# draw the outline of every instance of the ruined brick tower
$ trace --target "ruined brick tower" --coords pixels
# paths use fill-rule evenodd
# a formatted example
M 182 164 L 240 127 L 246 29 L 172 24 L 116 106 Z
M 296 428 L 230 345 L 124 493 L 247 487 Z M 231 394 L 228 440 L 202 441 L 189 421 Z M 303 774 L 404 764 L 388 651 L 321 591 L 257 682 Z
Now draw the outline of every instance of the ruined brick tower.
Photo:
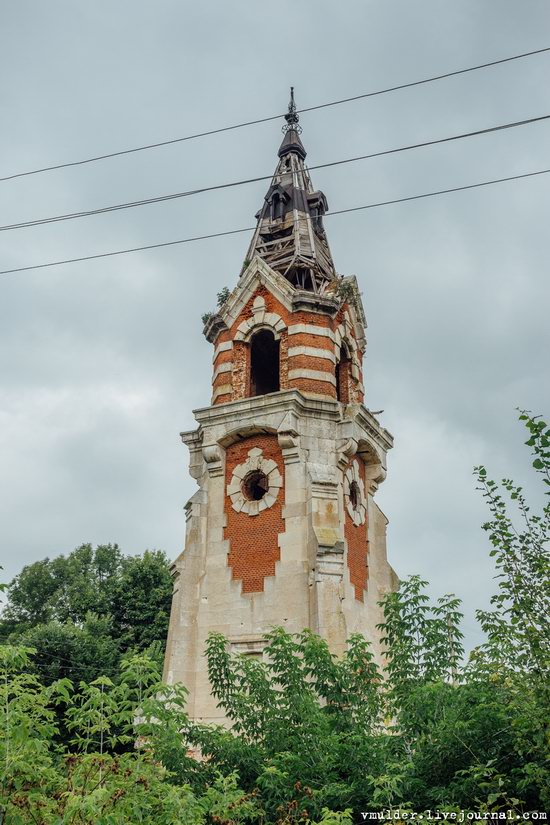
M 325 638 L 333 652 L 341 654 L 351 633 L 360 632 L 370 639 L 379 657 L 379 600 L 383 592 L 395 587 L 396 577 L 386 558 L 386 518 L 372 498 L 386 474 L 386 455 L 393 439 L 363 403 L 364 314 L 355 276 L 342 278 L 336 275 L 322 220 L 328 206 L 324 194 L 314 189 L 307 171 L 294 100 L 292 96 L 277 167 L 257 220 L 257 227 L 236 286 L 220 310 L 207 321 L 203 332 L 213 347 L 212 404 L 194 412 L 199 428 L 181 435 L 190 452 L 190 472 L 200 487 L 186 505 L 187 526 L 185 548 L 174 564 L 174 593 L 165 664 L 166 682 L 182 681 L 189 690 L 189 714 L 194 718 L 222 722 L 223 718 L 210 694 L 204 648 L 210 630 L 222 631 L 235 651 L 261 657 L 266 632 L 275 625 L 294 632 L 308 627 Z

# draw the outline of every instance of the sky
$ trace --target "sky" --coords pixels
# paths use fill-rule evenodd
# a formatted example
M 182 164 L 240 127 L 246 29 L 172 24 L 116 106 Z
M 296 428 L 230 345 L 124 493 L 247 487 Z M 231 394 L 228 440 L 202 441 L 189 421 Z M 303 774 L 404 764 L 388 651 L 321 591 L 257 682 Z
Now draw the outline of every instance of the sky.
M 464 601 L 467 646 L 481 639 L 473 611 L 486 606 L 495 584 L 487 537 L 479 527 L 488 515 L 472 474 L 473 466 L 484 463 L 492 477 L 514 476 L 534 502 L 541 500 L 515 407 L 548 413 L 550 174 L 535 178 L 328 218 L 325 223 L 337 271 L 358 276 L 367 317 L 366 402 L 396 439 L 377 501 L 389 519 L 387 555 L 400 577 L 419 572 L 435 596 L 455 591 Z M 398 0 L 189 2 L 22 0 L 0 8 L 0 177 L 278 114 L 287 108 L 289 85 L 295 86 L 298 107 L 309 107 L 549 46 L 549 2 Z M 249 241 L 247 234 L 0 277 L 0 560 L 6 582 L 32 561 L 67 553 L 82 543 L 117 542 L 128 555 L 158 547 L 174 559 L 183 547 L 185 502 L 196 488 L 187 471 L 188 455 L 178 433 L 194 427 L 193 410 L 210 404 L 211 347 L 202 336 L 201 315 L 214 307 L 218 290 L 235 285 Z M 301 123 L 310 166 L 547 114 L 550 52 L 438 82 L 303 114 Z M 275 121 L 86 165 L 0 182 L 0 224 L 8 224 L 272 173 L 283 121 Z M 548 121 L 506 131 L 313 172 L 313 181 L 336 210 L 550 167 Z M 257 183 L 165 203 L 0 234 L 0 270 L 251 226 L 268 184 Z

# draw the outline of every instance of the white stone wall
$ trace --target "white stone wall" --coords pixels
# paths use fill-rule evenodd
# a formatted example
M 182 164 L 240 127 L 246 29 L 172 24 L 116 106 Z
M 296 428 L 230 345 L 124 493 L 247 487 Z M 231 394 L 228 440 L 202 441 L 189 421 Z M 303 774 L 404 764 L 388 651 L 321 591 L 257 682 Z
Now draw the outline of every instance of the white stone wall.
M 215 630 L 224 634 L 235 648 L 260 653 L 264 634 L 276 625 L 295 633 L 307 627 L 325 637 L 334 653 L 343 653 L 349 634 L 359 631 L 371 640 L 378 659 L 381 653 L 376 625 L 381 619 L 377 602 L 384 591 L 395 587 L 396 576 L 386 560 L 386 519 L 373 500 L 374 491 L 385 476 L 386 452 L 392 445 L 392 438 L 363 406 L 345 407 L 335 401 L 320 401 L 293 390 L 219 405 L 196 411 L 198 430 L 181 435 L 191 452 L 190 468 L 200 487 L 189 503 L 185 550 L 175 563 L 175 590 L 166 655 L 165 678 L 170 684 L 181 680 L 189 690 L 189 715 L 208 721 L 225 722 L 211 695 L 204 652 L 208 632 Z M 241 582 L 234 579 L 227 563 L 228 543 L 224 538 L 225 448 L 237 440 L 257 432 L 276 432 L 285 465 L 283 497 L 284 533 L 279 537 L 280 556 L 275 575 L 265 579 L 263 592 L 241 594 Z M 357 601 L 348 573 L 344 535 L 343 471 L 354 454 L 365 460 L 370 488 L 368 504 L 370 554 L 368 587 L 364 602 Z M 254 530 L 254 516 L 249 529 Z

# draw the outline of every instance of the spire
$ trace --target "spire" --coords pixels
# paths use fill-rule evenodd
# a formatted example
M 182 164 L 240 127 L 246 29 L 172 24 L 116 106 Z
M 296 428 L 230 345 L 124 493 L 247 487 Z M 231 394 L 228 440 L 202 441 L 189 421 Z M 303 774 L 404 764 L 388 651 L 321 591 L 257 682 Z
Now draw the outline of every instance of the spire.
M 284 136 L 278 152 L 279 161 L 262 207 L 256 216 L 258 223 L 247 256 L 248 261 L 258 254 L 270 267 L 286 277 L 296 288 L 322 293 L 336 275 L 322 220 L 328 206 L 325 194 L 314 189 L 304 162 L 307 154 L 300 137 L 302 131 L 294 98 L 294 88 L 291 86 L 291 95 L 283 129 Z
M 278 157 L 282 157 L 290 152 L 296 152 L 304 161 L 307 154 L 299 136 L 302 132 L 302 128 L 299 124 L 299 119 L 294 98 L 294 87 L 291 87 L 291 95 L 287 114 L 285 115 L 286 125 L 281 128 L 285 135 L 278 152 Z

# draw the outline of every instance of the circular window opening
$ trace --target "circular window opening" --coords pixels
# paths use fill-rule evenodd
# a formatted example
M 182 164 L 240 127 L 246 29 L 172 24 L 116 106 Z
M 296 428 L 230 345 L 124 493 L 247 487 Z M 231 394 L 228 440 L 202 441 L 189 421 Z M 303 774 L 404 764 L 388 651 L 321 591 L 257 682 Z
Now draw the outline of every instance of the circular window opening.
M 257 501 L 262 499 L 268 490 L 269 486 L 269 482 L 267 477 L 263 472 L 256 470 L 248 473 L 243 480 L 242 485 L 242 491 L 245 498 L 250 501 Z
M 349 500 L 353 510 L 357 510 L 359 505 L 360 499 L 360 492 L 358 484 L 356 481 L 352 481 L 350 485 L 349 492 Z

